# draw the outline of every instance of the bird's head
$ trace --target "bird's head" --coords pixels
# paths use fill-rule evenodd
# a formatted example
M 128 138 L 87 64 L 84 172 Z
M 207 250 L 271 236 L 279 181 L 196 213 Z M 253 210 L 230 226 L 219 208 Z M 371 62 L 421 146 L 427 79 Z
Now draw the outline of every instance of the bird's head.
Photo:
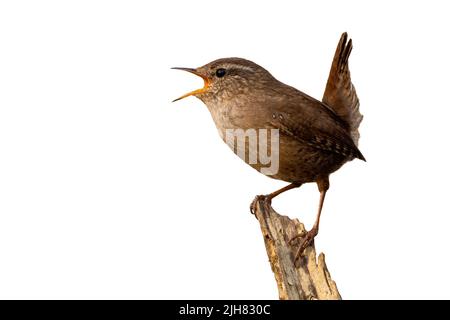
M 248 93 L 252 88 L 256 89 L 261 87 L 274 80 L 268 71 L 255 63 L 241 58 L 226 58 L 213 61 L 199 68 L 181 68 L 177 67 L 172 69 L 187 71 L 204 79 L 204 87 L 188 93 L 174 100 L 174 102 L 189 96 L 195 96 L 207 104 L 212 101 L 219 101 L 222 99 L 229 99 L 235 96 Z

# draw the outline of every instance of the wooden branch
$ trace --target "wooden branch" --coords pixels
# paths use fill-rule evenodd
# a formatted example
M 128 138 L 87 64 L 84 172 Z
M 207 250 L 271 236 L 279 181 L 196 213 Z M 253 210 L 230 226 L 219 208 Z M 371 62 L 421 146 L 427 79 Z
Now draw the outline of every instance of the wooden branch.
M 297 244 L 289 244 L 289 240 L 294 238 L 295 235 L 302 234 L 306 232 L 303 224 L 296 219 L 292 220 L 288 217 L 277 214 L 264 197 L 257 197 L 254 201 L 255 216 L 259 221 L 270 263 L 275 276 L 279 292 L 279 298 L 282 300 L 311 300 L 318 299 L 322 300 L 335 299 L 341 300 L 336 284 L 332 279 L 326 265 L 324 253 L 321 253 L 316 260 L 316 251 L 313 243 L 305 249 L 304 253 L 295 266 L 294 259 L 298 248 Z

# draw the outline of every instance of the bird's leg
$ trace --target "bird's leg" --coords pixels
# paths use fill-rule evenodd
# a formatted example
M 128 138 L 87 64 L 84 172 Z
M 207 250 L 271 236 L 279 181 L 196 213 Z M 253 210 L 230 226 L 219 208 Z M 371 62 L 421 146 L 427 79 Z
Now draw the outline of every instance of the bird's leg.
M 321 213 L 326 191 L 322 191 L 320 197 L 319 209 L 318 212 L 316 220 L 311 230 L 307 232 L 305 233 L 307 234 L 301 234 L 294 237 L 291 241 L 301 237 L 302 239 L 298 250 L 295 257 L 295 262 L 299 259 L 303 252 L 311 243 L 317 235 L 318 233 Z
M 250 206 L 250 213 L 255 214 L 256 209 L 256 205 L 259 200 L 264 200 L 264 204 L 268 207 L 271 203 L 271 200 L 282 193 L 291 189 L 296 188 L 301 186 L 301 184 L 297 183 L 292 183 L 282 188 L 267 195 L 260 195 L 256 196 Z
M 321 214 L 326 193 L 329 187 L 328 177 L 324 178 L 317 181 L 320 193 L 320 197 L 318 211 L 317 215 L 316 220 L 311 230 L 306 233 L 300 234 L 291 239 L 289 243 L 296 239 L 301 237 L 302 240 L 296 253 L 294 263 L 299 259 L 304 251 L 311 243 L 318 234 L 319 227 Z

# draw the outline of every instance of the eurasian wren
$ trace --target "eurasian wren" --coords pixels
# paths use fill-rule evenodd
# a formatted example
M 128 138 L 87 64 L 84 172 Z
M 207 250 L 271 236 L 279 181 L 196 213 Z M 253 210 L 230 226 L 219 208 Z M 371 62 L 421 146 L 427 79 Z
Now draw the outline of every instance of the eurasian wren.
M 314 226 L 303 238 L 296 257 L 297 259 L 318 233 L 320 216 L 325 195 L 329 187 L 329 175 L 338 169 L 346 162 L 356 158 L 365 160 L 357 146 L 359 137 L 358 128 L 363 116 L 359 113 L 359 101 L 350 77 L 348 61 L 352 48 L 352 40 L 347 41 L 347 35 L 345 32 L 341 37 L 333 60 L 322 102 L 315 99 L 300 91 L 277 80 L 265 69 L 253 62 L 239 58 L 228 58 L 216 60 L 196 69 L 184 68 L 173 68 L 190 72 L 203 78 L 205 83 L 204 87 L 184 95 L 174 101 L 190 96 L 198 97 L 207 106 L 218 129 L 225 140 L 226 130 L 277 129 L 279 133 L 279 164 L 277 172 L 267 176 L 289 182 L 288 186 L 262 197 L 270 204 L 271 199 L 283 192 L 309 182 L 316 182 L 320 192 L 320 199 L 317 217 Z M 256 169 L 261 169 L 261 163 L 250 163 Z

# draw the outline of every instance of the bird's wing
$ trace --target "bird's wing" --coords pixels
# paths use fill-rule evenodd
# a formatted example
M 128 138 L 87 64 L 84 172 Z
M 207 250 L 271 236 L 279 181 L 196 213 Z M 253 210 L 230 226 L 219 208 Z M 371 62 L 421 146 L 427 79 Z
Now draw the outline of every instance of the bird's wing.
M 352 39 L 348 40 L 348 36 L 347 33 L 343 33 L 338 44 L 330 71 L 326 87 L 322 101 L 328 106 L 342 119 L 348 124 L 351 136 L 356 146 L 358 144 L 359 136 L 358 128 L 363 118 L 359 110 L 359 100 L 354 86 L 351 81 L 350 73 L 348 63 L 349 57 L 352 50 Z
M 284 97 L 283 101 L 273 101 L 272 113 L 270 116 L 270 124 L 274 127 L 279 129 L 282 134 L 287 135 L 310 146 L 321 150 L 338 154 L 350 158 L 358 158 L 365 161 L 363 156 L 348 133 L 348 129 L 341 119 L 339 118 L 321 102 L 309 96 L 294 89 L 297 93 L 289 98 Z

